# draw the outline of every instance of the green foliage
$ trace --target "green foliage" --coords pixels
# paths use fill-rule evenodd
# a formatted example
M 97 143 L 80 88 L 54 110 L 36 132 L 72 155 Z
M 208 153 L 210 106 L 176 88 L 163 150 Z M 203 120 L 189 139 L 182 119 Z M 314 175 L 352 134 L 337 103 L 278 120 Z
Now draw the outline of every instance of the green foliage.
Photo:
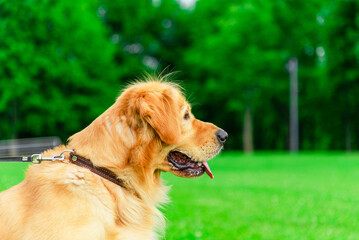
M 278 101 L 278 96 L 287 95 L 287 79 L 283 76 L 285 60 L 282 56 L 282 52 L 278 47 L 278 40 L 281 34 L 277 25 L 276 25 L 271 3 L 262 1 L 260 2 L 243 1 L 239 2 L 228 2 L 225 11 L 220 11 L 215 15 L 214 28 L 210 29 L 198 24 L 198 29 L 193 29 L 194 43 L 192 47 L 187 53 L 186 57 L 187 63 L 193 66 L 197 66 L 203 75 L 198 80 L 207 90 L 200 101 L 224 112 L 232 113 L 233 121 L 226 121 L 227 115 L 218 113 L 214 114 L 216 121 L 231 132 L 241 132 L 242 115 L 246 108 L 250 108 L 260 118 L 256 124 L 256 128 L 264 124 L 269 128 L 272 127 L 267 114 L 278 114 L 272 106 L 276 99 L 280 110 L 283 101 Z M 198 9 L 207 7 L 208 3 L 199 2 Z M 240 147 L 240 141 L 232 142 L 233 147 Z M 199 23 L 205 16 L 199 14 L 196 19 Z M 263 139 L 258 142 L 257 147 L 262 148 Z M 203 15 L 207 14 L 207 11 L 202 11 Z M 267 138 L 261 132 L 262 137 Z M 270 112 L 265 110 L 271 108 Z
M 212 106 L 221 111 L 205 117 L 216 121 L 231 133 L 235 131 L 234 141 L 230 142 L 230 147 L 239 148 L 242 144 L 241 136 L 244 110 L 248 108 L 253 112 L 253 116 L 255 147 L 259 149 L 286 149 L 288 136 L 289 108 L 288 104 L 289 90 L 288 74 L 285 68 L 286 63 L 290 56 L 295 56 L 299 59 L 300 67 L 300 86 L 302 90 L 300 94 L 300 110 L 304 119 L 306 112 L 306 98 L 303 102 L 301 97 L 312 87 L 308 84 L 318 77 L 320 69 L 315 65 L 316 55 L 307 51 L 308 48 L 315 48 L 319 40 L 318 32 L 320 28 L 316 21 L 318 2 L 296 2 L 292 1 L 280 2 L 256 1 L 227 1 L 222 4 L 226 6 L 220 10 L 216 9 L 217 1 L 200 1 L 197 5 L 196 13 L 192 14 L 198 23 L 212 16 L 212 28 L 200 24 L 194 25 L 198 28 L 192 28 L 193 44 L 187 53 L 186 58 L 188 64 L 199 68 L 200 76 L 199 85 L 204 85 L 206 90 L 203 95 L 201 101 L 207 104 L 205 111 Z M 305 15 L 305 18 L 298 19 L 298 15 Z M 228 121 L 228 112 L 231 116 L 231 121 Z M 303 129 L 303 134 L 305 137 L 307 129 Z M 204 91 L 201 86 L 198 91 Z M 221 114 L 223 110 L 226 114 Z
M 229 132 L 228 148 L 241 149 L 243 144 L 244 113 L 249 111 L 253 128 L 254 149 L 258 150 L 269 149 L 287 149 L 289 133 L 289 78 L 285 65 L 290 57 L 295 56 L 299 62 L 299 106 L 300 148 L 305 150 L 344 149 L 359 149 L 359 129 L 356 123 L 359 119 L 357 94 L 359 83 L 358 3 L 353 0 L 343 1 L 267 1 L 263 0 L 249 1 L 209 0 L 196 2 L 195 8 L 186 9 L 175 0 L 164 1 L 158 0 L 149 1 L 97 0 L 86 1 L 52 0 L 38 0 L 8 1 L 0 0 L 0 127 L 0 138 L 58 135 L 64 139 L 84 127 L 113 102 L 121 87 L 146 71 L 179 70 L 178 77 L 185 89 L 197 118 L 213 122 Z
M 183 33 L 184 26 L 181 25 L 183 21 L 182 19 L 185 12 L 181 10 L 175 1 L 164 1 L 158 5 L 153 5 L 152 1 L 113 1 L 103 0 L 100 8 L 105 10 L 101 17 L 110 31 L 111 40 L 116 47 L 115 60 L 117 65 L 121 66 L 120 70 L 124 78 L 129 81 L 133 80 L 134 75 L 144 72 L 144 70 L 151 71 L 158 71 L 169 66 L 177 65 L 178 59 L 182 54 L 183 45 L 186 44 L 186 31 Z
M 36 1 L 26 0 L 24 1 L 0 1 L 1 21 L 0 30 L 0 73 L 1 77 L 0 86 L 0 112 L 2 116 L 0 127 L 1 138 L 49 135 L 57 135 L 64 137 L 70 133 L 77 131 L 106 108 L 113 100 L 117 91 L 112 90 L 117 86 L 113 60 L 113 48 L 106 36 L 106 30 L 101 22 L 94 14 L 95 6 L 87 1 L 54 1 L 46 0 Z
M 337 5 L 331 5 L 331 13 L 327 18 L 328 41 L 326 43 L 326 47 L 328 54 L 328 80 L 329 78 L 327 89 L 330 93 L 329 97 L 335 99 L 336 104 L 331 106 L 330 108 L 326 108 L 323 114 L 330 116 L 331 120 L 327 126 L 335 131 L 336 135 L 346 140 L 338 143 L 332 138 L 334 147 L 343 148 L 346 143 L 346 148 L 351 148 L 351 145 L 358 145 L 358 135 L 359 129 L 356 123 L 359 121 L 359 103 L 358 99 L 359 87 L 358 83 L 359 77 L 358 38 L 359 40 L 359 17 L 358 13 L 359 7 L 359 2 L 355 1 L 345 1 Z

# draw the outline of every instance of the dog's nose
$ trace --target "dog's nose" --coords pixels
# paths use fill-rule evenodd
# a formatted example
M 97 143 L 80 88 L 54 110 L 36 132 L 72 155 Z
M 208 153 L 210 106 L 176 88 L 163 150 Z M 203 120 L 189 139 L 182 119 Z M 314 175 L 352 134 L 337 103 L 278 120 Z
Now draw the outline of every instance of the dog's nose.
M 223 144 L 224 144 L 228 137 L 228 136 L 227 132 L 223 131 L 225 130 L 219 129 L 216 133 L 217 138 L 220 143 Z

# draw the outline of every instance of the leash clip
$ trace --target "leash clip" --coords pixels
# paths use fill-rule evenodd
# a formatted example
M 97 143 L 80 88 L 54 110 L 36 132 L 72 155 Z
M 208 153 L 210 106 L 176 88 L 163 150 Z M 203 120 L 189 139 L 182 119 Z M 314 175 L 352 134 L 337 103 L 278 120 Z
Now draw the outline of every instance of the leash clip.
M 40 154 L 35 154 L 31 155 L 31 162 L 35 164 L 39 164 L 43 161 L 50 161 L 54 162 L 55 161 L 59 161 L 63 162 L 65 160 L 65 156 L 64 153 L 67 152 L 73 152 L 73 150 L 69 150 L 67 149 L 58 154 L 54 155 L 50 157 L 44 157 Z

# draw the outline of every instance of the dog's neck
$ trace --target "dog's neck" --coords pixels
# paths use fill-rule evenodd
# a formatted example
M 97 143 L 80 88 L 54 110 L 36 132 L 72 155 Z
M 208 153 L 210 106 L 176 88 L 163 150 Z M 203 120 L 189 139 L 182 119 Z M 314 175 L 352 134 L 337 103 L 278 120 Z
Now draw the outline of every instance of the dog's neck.
M 112 198 L 116 207 L 116 221 L 120 225 L 124 222 L 134 226 L 139 224 L 144 221 L 151 224 L 153 229 L 164 229 L 165 222 L 162 213 L 156 208 L 160 205 L 168 202 L 167 192 L 168 188 L 163 185 L 160 176 L 160 171 L 148 168 L 142 168 L 147 164 L 140 164 L 133 168 L 132 163 L 145 162 L 151 157 L 145 155 L 151 148 L 152 150 L 160 148 L 159 143 L 155 141 L 141 142 L 141 145 L 135 146 L 129 146 L 125 139 L 119 133 L 115 125 L 109 125 L 106 117 L 100 115 L 95 121 L 82 131 L 72 136 L 67 147 L 75 150 L 80 155 L 90 159 L 95 166 L 107 168 L 116 174 L 126 184 L 126 189 L 119 186 L 105 179 L 100 179 Z M 133 216 L 132 209 L 140 209 L 141 215 L 136 216 L 136 220 Z M 116 141 L 110 141 L 113 139 L 120 139 L 120 144 Z M 128 192 L 125 195 L 124 191 Z
M 149 161 L 147 158 L 153 157 L 145 154 L 155 151 L 161 147 L 161 143 L 149 137 L 145 137 L 141 136 L 142 141 L 138 145 L 134 145 L 136 139 L 140 133 L 136 132 L 125 119 L 118 117 L 120 113 L 113 106 L 96 119 L 86 128 L 72 136 L 69 140 L 68 147 L 75 150 L 79 155 L 91 160 L 94 166 L 106 168 L 113 172 L 128 185 L 129 189 L 133 189 L 140 190 L 140 195 L 147 194 L 153 195 L 154 189 L 162 187 L 159 171 L 149 168 L 145 168 L 146 164 L 137 164 L 134 169 L 133 163 L 137 163 Z M 149 198 L 156 202 L 157 197 L 155 193 L 154 196 L 143 196 L 142 198 L 147 199 Z M 117 116 L 118 120 L 116 121 L 113 116 Z

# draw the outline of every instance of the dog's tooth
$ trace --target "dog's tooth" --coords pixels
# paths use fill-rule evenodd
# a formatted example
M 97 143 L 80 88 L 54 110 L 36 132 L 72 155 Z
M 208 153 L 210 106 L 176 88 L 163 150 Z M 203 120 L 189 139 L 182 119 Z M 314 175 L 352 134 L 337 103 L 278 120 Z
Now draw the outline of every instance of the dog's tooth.
M 198 166 L 202 166 L 202 162 L 198 162 L 197 164 Z

